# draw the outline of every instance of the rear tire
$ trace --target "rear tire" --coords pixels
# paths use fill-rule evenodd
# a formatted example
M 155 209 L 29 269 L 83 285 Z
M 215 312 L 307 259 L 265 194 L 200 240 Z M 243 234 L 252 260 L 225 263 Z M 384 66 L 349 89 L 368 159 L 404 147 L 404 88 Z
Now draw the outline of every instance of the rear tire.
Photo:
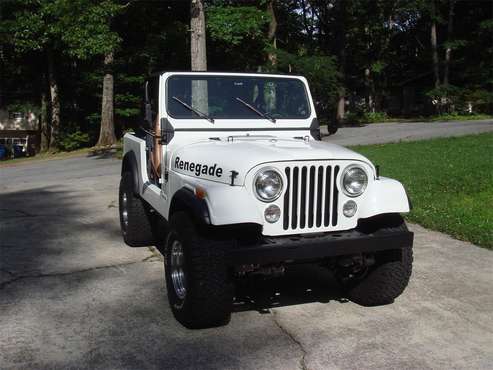
M 407 286 L 412 273 L 413 255 L 412 247 L 408 247 L 376 255 L 376 264 L 368 272 L 365 277 L 357 280 L 348 282 L 347 286 L 348 290 L 348 298 L 355 303 L 365 306 L 375 306 L 393 303 L 396 298 L 401 295 Z M 400 215 L 390 215 L 383 218 L 370 226 L 371 232 L 376 234 L 403 231 L 408 230 L 403 219 Z M 400 258 L 392 258 L 389 262 L 388 258 L 389 254 L 400 256 Z
M 165 264 L 165 276 L 168 298 L 174 317 L 184 326 L 190 329 L 210 328 L 228 324 L 230 320 L 233 300 L 233 284 L 225 260 L 225 252 L 227 245 L 223 242 L 214 241 L 200 236 L 191 218 L 184 212 L 177 212 L 171 216 L 169 223 L 169 231 L 166 243 Z
M 153 232 L 151 208 L 141 198 L 134 194 L 133 177 L 131 172 L 124 172 L 121 178 L 119 190 L 119 204 L 120 224 L 123 237 L 126 244 L 132 247 L 150 246 L 155 244 L 155 238 Z

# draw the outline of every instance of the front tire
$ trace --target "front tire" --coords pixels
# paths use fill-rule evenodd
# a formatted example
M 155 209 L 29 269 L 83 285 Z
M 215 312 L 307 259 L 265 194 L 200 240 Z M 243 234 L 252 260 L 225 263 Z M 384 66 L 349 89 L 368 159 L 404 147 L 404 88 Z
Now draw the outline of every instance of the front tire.
M 124 172 L 121 178 L 119 190 L 119 206 L 120 224 L 123 237 L 126 244 L 132 247 L 138 247 L 154 245 L 155 241 L 152 224 L 152 217 L 150 208 L 141 198 L 134 194 L 133 177 L 131 172 Z
M 215 327 L 228 324 L 231 316 L 233 298 L 233 286 L 225 259 L 225 250 L 227 246 L 223 242 L 219 242 L 200 236 L 192 219 L 185 212 L 177 212 L 171 216 L 169 223 L 169 231 L 165 248 L 165 277 L 169 302 L 174 316 L 183 326 L 192 329 Z
M 396 298 L 401 295 L 407 286 L 412 273 L 413 255 L 412 247 L 407 247 L 375 255 L 376 264 L 370 268 L 363 278 L 350 281 L 346 284 L 349 299 L 358 304 L 365 306 L 377 306 L 393 303 Z M 403 231 L 408 230 L 403 219 L 400 215 L 389 215 L 369 225 L 365 225 L 368 231 L 375 234 Z

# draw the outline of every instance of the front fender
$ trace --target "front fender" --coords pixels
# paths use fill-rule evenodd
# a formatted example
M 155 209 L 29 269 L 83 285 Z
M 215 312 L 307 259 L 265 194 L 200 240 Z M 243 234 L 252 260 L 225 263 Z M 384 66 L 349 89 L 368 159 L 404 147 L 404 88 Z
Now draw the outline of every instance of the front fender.
M 359 217 L 364 218 L 371 217 L 379 214 L 390 213 L 406 213 L 410 211 L 410 207 L 408 197 L 402 184 L 396 180 L 384 177 L 380 177 L 379 180 L 375 180 L 365 197 L 360 207 Z
M 208 202 L 212 224 L 217 225 L 221 225 L 241 223 L 250 223 L 263 224 L 263 220 L 262 215 L 259 209 L 252 200 L 251 196 L 243 186 L 231 186 L 220 184 L 216 184 L 207 188 L 207 196 L 206 201 Z
M 232 186 L 217 182 L 179 174 L 172 173 L 173 188 L 187 188 L 195 192 L 196 187 L 200 187 L 206 191 L 205 201 L 209 210 L 210 224 L 215 225 L 223 225 L 243 223 L 250 223 L 263 224 L 261 210 L 256 206 L 247 190 L 244 186 Z

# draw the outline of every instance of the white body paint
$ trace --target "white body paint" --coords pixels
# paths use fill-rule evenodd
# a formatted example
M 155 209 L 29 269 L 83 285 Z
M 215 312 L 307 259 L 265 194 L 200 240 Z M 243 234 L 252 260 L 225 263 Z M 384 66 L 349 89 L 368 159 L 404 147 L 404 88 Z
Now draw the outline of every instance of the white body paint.
M 163 145 L 162 179 L 167 171 L 167 180 L 160 187 L 150 184 L 147 174 L 146 165 L 145 141 L 131 134 L 126 134 L 124 138 L 124 154 L 133 150 L 139 166 L 139 190 L 141 197 L 166 219 L 169 218 L 170 205 L 174 194 L 183 187 L 193 190 L 199 187 L 205 190 L 211 225 L 226 225 L 242 223 L 254 223 L 263 225 L 263 234 L 269 236 L 349 230 L 355 228 L 359 218 L 365 218 L 385 213 L 409 213 L 409 203 L 404 187 L 396 180 L 381 177 L 377 180 L 374 166 L 364 156 L 338 145 L 314 140 L 310 134 L 310 125 L 316 115 L 306 79 L 302 77 L 271 75 L 262 76 L 283 78 L 297 78 L 305 84 L 311 109 L 310 117 L 302 120 L 278 119 L 275 124 L 266 119 L 216 119 L 213 124 L 205 119 L 175 119 L 169 116 L 166 109 L 166 81 L 172 75 L 192 73 L 164 73 L 160 76 L 158 117 L 167 119 L 175 129 L 174 136 L 169 145 Z M 292 226 L 292 216 L 286 229 L 283 224 L 284 213 L 293 214 L 292 205 L 284 206 L 284 196 L 287 190 L 288 176 L 285 171 L 286 167 L 299 168 L 340 167 L 334 184 L 339 189 L 337 197 L 321 196 L 322 207 L 327 202 L 332 207 L 337 214 L 337 224 L 324 225 L 322 216 L 321 225 L 317 226 L 316 213 L 318 190 L 306 190 L 307 200 L 313 193 L 313 225 L 301 227 L 299 218 Z M 254 193 L 253 180 L 257 171 L 265 167 L 272 167 L 279 170 L 283 178 L 284 188 L 280 197 L 272 203 L 266 203 L 258 200 Z M 357 163 L 367 172 L 369 182 L 364 194 L 350 199 L 340 190 L 341 178 L 344 168 Z M 271 204 L 277 204 L 281 210 L 281 218 L 277 223 L 269 224 L 264 219 L 264 209 Z M 352 218 L 344 217 L 341 206 L 349 199 L 354 200 L 359 208 Z M 239 173 L 231 187 L 231 170 Z M 203 75 L 224 75 L 224 73 L 199 73 Z M 310 205 L 308 201 L 304 209 L 308 216 Z M 226 74 L 242 76 L 250 74 Z M 196 171 L 200 164 L 200 174 Z M 185 168 L 185 161 L 190 165 Z M 207 173 L 203 172 L 206 165 Z

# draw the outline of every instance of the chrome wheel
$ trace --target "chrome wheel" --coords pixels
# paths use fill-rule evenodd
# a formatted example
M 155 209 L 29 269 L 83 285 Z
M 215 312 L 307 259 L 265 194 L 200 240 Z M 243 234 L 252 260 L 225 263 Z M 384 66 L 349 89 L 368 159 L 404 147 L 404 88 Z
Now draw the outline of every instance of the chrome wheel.
M 171 248 L 170 269 L 170 273 L 173 285 L 175 292 L 179 299 L 183 300 L 186 295 L 186 279 L 184 267 L 184 260 L 183 247 L 181 242 L 177 240 L 174 240 Z
M 123 230 L 125 233 L 128 227 L 128 198 L 126 192 L 123 192 L 122 197 L 121 207 L 122 207 L 121 213 L 122 217 Z

